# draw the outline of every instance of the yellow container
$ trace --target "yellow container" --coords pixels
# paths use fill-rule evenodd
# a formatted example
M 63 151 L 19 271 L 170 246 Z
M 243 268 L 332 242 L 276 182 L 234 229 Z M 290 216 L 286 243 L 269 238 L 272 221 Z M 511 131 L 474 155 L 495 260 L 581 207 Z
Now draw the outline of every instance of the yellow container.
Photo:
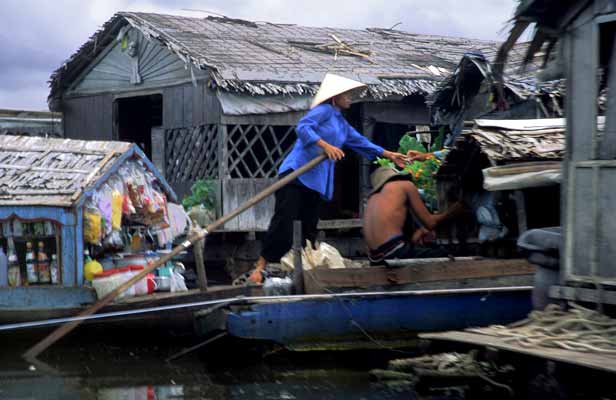
M 103 268 L 102 266 L 98 261 L 94 260 L 90 260 L 84 264 L 84 276 L 86 280 L 91 281 L 93 280 L 95 274 L 103 272 Z

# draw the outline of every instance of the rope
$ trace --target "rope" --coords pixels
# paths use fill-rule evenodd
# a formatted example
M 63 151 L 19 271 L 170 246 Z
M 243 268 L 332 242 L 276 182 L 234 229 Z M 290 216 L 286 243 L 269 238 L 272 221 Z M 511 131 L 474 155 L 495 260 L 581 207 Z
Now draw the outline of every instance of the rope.
M 397 359 L 389 361 L 387 370 L 378 369 L 370 371 L 371 376 L 379 380 L 404 380 L 414 385 L 418 383 L 422 377 L 441 378 L 461 377 L 466 378 L 478 378 L 483 380 L 496 387 L 503 389 L 513 398 L 514 393 L 511 387 L 502 383 L 496 382 L 492 377 L 498 374 L 506 374 L 512 371 L 512 367 L 508 365 L 499 367 L 490 362 L 482 362 L 477 360 L 477 351 L 473 350 L 466 354 L 456 353 L 445 353 L 411 358 Z
M 616 354 L 616 320 L 598 312 L 570 302 L 570 309 L 566 311 L 556 304 L 549 304 L 544 311 L 532 311 L 527 319 L 512 324 L 507 326 L 495 325 L 483 328 L 466 329 L 469 332 L 500 337 L 507 343 L 513 343 L 523 347 L 540 347 L 559 348 L 568 350 L 606 354 Z

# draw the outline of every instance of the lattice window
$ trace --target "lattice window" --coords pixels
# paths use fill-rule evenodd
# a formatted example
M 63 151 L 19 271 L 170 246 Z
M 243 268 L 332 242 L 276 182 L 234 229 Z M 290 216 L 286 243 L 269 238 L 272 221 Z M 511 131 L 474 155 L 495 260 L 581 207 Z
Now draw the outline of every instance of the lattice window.
M 167 179 L 170 183 L 193 181 L 200 179 L 214 179 L 218 178 L 219 161 L 218 146 L 218 125 L 202 125 L 197 127 L 188 129 L 183 128 L 177 129 L 170 129 L 165 132 L 165 171 Z
M 236 125 L 228 127 L 228 139 L 227 143 L 228 155 L 228 171 L 232 178 L 272 178 L 276 176 L 278 167 L 291 148 L 296 138 L 294 131 L 294 126 L 283 126 Z

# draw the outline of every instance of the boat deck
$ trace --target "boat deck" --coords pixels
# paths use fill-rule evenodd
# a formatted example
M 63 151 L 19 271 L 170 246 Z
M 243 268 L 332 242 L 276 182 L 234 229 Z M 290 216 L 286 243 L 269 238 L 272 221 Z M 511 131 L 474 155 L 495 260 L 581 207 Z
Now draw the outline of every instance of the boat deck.
M 487 287 L 504 286 L 517 286 L 532 285 L 532 278 L 536 268 L 525 259 L 490 259 L 470 257 L 465 257 L 452 260 L 446 258 L 434 259 L 411 259 L 390 261 L 393 267 L 377 266 L 358 268 L 330 269 L 314 269 L 304 271 L 304 281 L 306 293 L 323 293 L 348 289 L 354 289 L 382 287 L 390 288 L 395 287 L 411 290 L 432 289 L 453 289 Z

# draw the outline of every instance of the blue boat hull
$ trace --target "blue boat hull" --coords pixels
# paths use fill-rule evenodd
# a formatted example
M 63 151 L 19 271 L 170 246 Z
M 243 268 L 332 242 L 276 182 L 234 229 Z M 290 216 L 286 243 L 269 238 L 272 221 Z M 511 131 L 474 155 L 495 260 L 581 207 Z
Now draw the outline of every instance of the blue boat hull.
M 526 287 L 388 292 L 370 293 L 348 293 L 333 295 L 293 296 L 266 299 L 227 312 L 226 328 L 229 335 L 241 338 L 272 341 L 290 348 L 313 347 L 319 344 L 368 340 L 378 338 L 390 341 L 409 337 L 421 332 L 431 332 L 462 329 L 469 327 L 508 323 L 525 318 L 531 310 L 531 287 Z

